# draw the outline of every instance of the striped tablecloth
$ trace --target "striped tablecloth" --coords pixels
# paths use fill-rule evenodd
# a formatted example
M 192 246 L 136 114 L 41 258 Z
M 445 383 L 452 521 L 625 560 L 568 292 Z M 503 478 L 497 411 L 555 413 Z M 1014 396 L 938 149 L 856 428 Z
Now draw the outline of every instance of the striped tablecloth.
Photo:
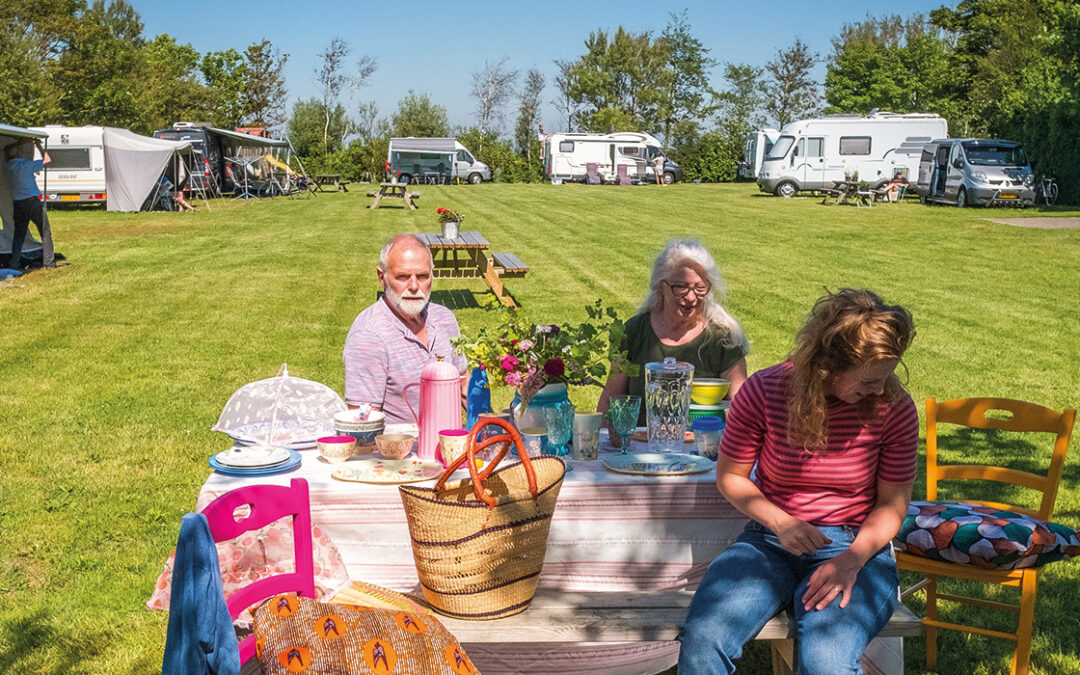
M 567 590 L 614 591 L 694 589 L 712 559 L 734 541 L 748 520 L 720 496 L 715 485 L 715 471 L 683 476 L 643 476 L 615 473 L 595 462 L 569 461 L 573 468 L 566 476 L 552 520 L 540 586 Z M 335 542 L 352 578 L 421 597 L 406 519 L 396 485 L 378 485 L 338 481 L 330 477 L 331 466 L 313 450 L 303 452 L 303 462 L 294 472 L 251 478 L 211 474 L 202 488 L 197 505 L 199 509 L 221 494 L 244 485 L 264 483 L 287 485 L 292 478 L 303 477 L 309 484 L 313 522 Z M 610 673 L 652 675 L 673 666 L 678 656 L 677 642 L 649 643 L 466 643 L 465 648 L 483 673 Z M 601 439 L 601 460 L 610 451 Z M 634 450 L 646 451 L 644 444 Z

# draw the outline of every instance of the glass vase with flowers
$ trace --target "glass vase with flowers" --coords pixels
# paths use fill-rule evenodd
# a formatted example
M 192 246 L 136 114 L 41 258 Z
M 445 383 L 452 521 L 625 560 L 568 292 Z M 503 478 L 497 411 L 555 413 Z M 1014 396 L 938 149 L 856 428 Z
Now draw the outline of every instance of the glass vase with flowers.
M 545 425 L 544 410 L 529 411 L 530 403 L 540 407 L 567 400 L 567 386 L 602 386 L 609 376 L 612 362 L 616 364 L 616 371 L 634 375 L 637 366 L 628 362 L 625 351 L 620 349 L 625 329 L 613 308 L 604 307 L 601 300 L 585 307 L 587 318 L 579 323 L 536 323 L 523 319 L 516 310 L 500 307 L 494 310 L 499 317 L 472 336 L 463 336 L 452 340 L 457 351 L 465 356 L 470 365 L 485 370 L 490 388 L 512 387 L 516 392 L 511 408 L 518 420 L 531 413 L 541 427 Z

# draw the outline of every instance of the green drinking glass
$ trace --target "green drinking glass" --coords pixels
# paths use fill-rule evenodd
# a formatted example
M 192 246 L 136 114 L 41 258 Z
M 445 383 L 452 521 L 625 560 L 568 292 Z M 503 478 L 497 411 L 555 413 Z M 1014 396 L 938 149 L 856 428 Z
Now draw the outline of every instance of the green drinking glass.
M 609 416 L 611 420 L 613 429 L 621 439 L 621 454 L 628 454 L 630 444 L 630 435 L 636 430 L 641 406 L 641 397 L 634 395 L 622 395 L 609 397 Z

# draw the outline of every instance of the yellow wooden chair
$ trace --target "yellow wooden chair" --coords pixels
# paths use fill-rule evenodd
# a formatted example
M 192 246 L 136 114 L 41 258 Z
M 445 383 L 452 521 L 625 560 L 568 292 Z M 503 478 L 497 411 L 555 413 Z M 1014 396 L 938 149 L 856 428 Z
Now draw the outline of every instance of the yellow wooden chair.
M 939 481 L 975 479 L 1018 485 L 1042 493 L 1041 502 L 1037 511 L 1011 504 L 960 498 L 950 491 L 948 498 L 1024 514 L 1046 521 L 1052 520 L 1056 496 L 1076 415 L 1076 409 L 1067 409 L 1061 412 L 1030 403 L 1000 398 L 977 398 L 959 399 L 938 403 L 932 397 L 926 400 L 927 501 L 937 501 Z M 1027 675 L 1039 568 L 1002 571 L 929 559 L 898 551 L 897 558 L 899 569 L 926 574 L 925 579 L 904 592 L 903 598 L 922 587 L 926 589 L 926 618 L 922 620 L 926 630 L 926 661 L 929 668 L 937 666 L 937 629 L 950 629 L 1004 639 L 1015 643 L 1010 675 Z M 937 426 L 939 422 L 979 429 L 994 429 L 1013 432 L 1048 432 L 1056 435 L 1048 472 L 1044 475 L 1003 467 L 975 465 L 943 465 L 938 463 Z M 971 604 L 1019 613 L 1016 632 L 1010 633 L 946 622 L 938 620 L 937 599 Z M 938 575 L 1020 588 L 1020 604 L 1003 603 L 939 593 L 937 587 Z M 1004 415 L 987 416 L 987 411 L 1005 411 L 1012 416 L 1003 420 Z

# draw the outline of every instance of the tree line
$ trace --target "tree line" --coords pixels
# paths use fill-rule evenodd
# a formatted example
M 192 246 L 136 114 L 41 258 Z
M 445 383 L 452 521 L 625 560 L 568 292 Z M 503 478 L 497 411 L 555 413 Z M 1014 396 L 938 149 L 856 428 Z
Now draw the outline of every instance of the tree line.
M 1056 170 L 1065 196 L 1077 202 L 1078 171 L 1071 160 L 1080 144 L 1080 6 L 1073 0 L 967 0 L 914 17 L 886 16 L 840 26 L 829 54 L 816 54 L 798 38 L 763 65 L 718 61 L 694 34 L 686 12 L 671 14 L 663 31 L 596 30 L 585 38 L 581 55 L 555 61 L 551 83 L 536 66 L 520 72 L 503 59 L 472 72 L 473 125 L 451 128 L 445 108 L 423 93 L 407 91 L 387 116 L 361 94 L 378 67 L 377 58 L 354 52 L 346 40 L 334 37 L 320 53 L 314 73 L 319 95 L 286 105 L 287 92 L 283 69 L 289 57 L 264 39 L 239 51 L 231 48 L 202 54 L 166 34 L 146 38 L 137 11 L 125 0 L 0 0 L 0 120 L 24 126 L 47 123 L 112 125 L 147 133 L 180 120 L 208 121 L 220 127 L 265 126 L 287 134 L 310 170 L 331 171 L 356 179 L 364 172 L 381 173 L 390 136 L 456 136 L 505 181 L 542 180 L 537 129 L 546 102 L 558 110 L 560 130 L 598 132 L 645 131 L 658 137 L 691 180 L 734 181 L 747 132 L 823 113 L 866 113 L 873 109 L 939 113 L 949 121 L 950 136 L 998 136 L 1023 142 L 1040 171 Z M 814 68 L 825 64 L 825 82 L 815 81 Z

